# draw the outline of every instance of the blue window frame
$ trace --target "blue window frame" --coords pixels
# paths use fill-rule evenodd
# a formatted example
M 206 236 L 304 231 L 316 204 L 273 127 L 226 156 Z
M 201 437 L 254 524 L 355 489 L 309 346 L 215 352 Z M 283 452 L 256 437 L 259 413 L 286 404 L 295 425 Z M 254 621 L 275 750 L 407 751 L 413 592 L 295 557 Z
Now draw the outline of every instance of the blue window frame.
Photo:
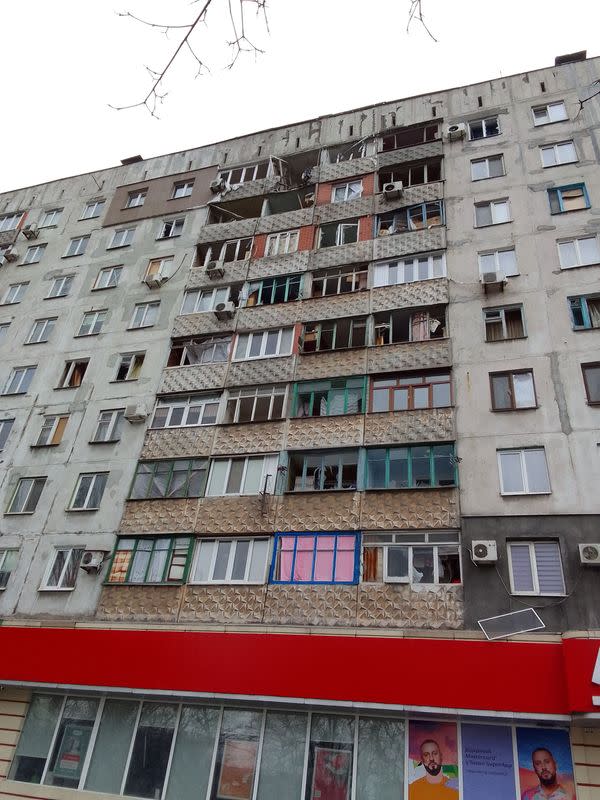
M 268 582 L 278 584 L 357 584 L 359 579 L 360 532 L 352 532 L 284 533 L 276 533 L 272 562 Z
M 578 296 L 568 298 L 573 330 L 580 330 L 600 328 L 600 295 L 590 295 L 588 296 Z
M 566 213 L 564 212 L 586 209 L 590 207 L 590 200 L 584 183 L 581 183 L 548 189 L 548 194 L 551 214 Z

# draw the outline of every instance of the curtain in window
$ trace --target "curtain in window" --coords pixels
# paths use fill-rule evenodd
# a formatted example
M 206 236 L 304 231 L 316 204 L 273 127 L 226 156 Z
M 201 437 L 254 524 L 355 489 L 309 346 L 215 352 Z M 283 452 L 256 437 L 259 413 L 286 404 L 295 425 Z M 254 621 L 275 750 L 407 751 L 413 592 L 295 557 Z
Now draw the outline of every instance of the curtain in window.
M 411 341 L 422 341 L 429 338 L 428 324 L 428 316 L 427 312 L 419 312 L 411 315 Z
M 523 328 L 522 319 L 520 311 L 507 312 L 505 314 L 506 332 L 507 338 L 517 338 L 523 336 Z
M 587 304 L 590 318 L 591 326 L 595 328 L 600 327 L 600 299 L 595 299 L 591 300 L 587 300 Z

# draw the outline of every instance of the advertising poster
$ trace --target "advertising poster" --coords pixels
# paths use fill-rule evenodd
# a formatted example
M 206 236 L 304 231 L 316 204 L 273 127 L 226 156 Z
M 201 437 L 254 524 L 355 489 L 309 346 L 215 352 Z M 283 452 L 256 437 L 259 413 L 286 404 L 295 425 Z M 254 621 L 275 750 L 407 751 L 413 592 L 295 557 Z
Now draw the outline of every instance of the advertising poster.
M 218 800 L 251 800 L 253 789 L 254 776 L 258 746 L 258 741 L 239 739 L 226 739 L 224 743 L 217 792 Z
M 409 724 L 408 785 L 408 800 L 459 800 L 457 723 L 421 721 L 410 720 Z
M 478 800 L 483 797 L 487 800 L 506 800 L 516 797 L 512 729 L 508 726 L 498 726 L 462 723 L 461 727 L 463 800 Z
M 64 729 L 53 771 L 54 776 L 78 781 L 81 776 L 83 763 L 92 729 L 76 723 L 66 723 Z
M 314 750 L 314 760 L 313 777 L 311 791 L 311 800 L 349 800 L 350 796 L 352 761 L 352 749 L 340 749 L 315 745 Z
M 575 800 L 574 778 L 569 736 L 567 731 L 558 729 L 518 727 L 516 730 L 520 789 L 519 797 L 523 800 Z

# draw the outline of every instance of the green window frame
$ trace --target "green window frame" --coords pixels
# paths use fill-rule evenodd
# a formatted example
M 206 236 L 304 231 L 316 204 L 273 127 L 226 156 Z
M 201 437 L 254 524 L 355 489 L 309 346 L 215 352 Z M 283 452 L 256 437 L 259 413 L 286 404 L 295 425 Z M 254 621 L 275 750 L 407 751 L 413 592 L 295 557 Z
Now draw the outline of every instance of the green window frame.
M 367 377 L 363 376 L 311 381 L 296 383 L 293 388 L 293 417 L 299 417 L 334 416 L 338 415 L 364 413 L 366 409 L 366 399 Z
M 358 449 L 346 449 L 342 450 L 316 451 L 290 453 L 288 472 L 288 491 L 318 491 L 341 490 L 357 490 L 358 486 L 359 465 L 360 453 Z
M 284 303 L 300 299 L 302 280 L 302 276 L 299 274 L 273 277 L 250 283 L 248 287 L 248 296 L 246 302 L 246 307 Z
M 357 347 L 363 347 L 367 345 L 367 316 L 355 318 L 348 318 L 318 322 L 306 323 L 301 337 L 300 351 L 304 353 L 339 350 Z
M 179 459 L 175 460 L 145 461 L 138 462 L 129 497 L 133 500 L 148 499 L 163 499 L 193 497 L 200 497 L 204 495 L 208 471 L 208 459 Z
M 568 301 L 571 314 L 572 330 L 582 330 L 600 328 L 600 295 L 586 295 L 569 297 Z
M 118 539 L 111 561 L 106 583 L 150 584 L 183 584 L 187 579 L 192 557 L 194 538 L 190 536 L 184 537 L 168 536 L 170 537 L 122 537 Z
M 433 445 L 427 444 L 403 447 L 373 448 L 367 449 L 366 464 L 366 489 L 408 489 L 453 487 L 458 485 L 457 464 L 453 443 Z

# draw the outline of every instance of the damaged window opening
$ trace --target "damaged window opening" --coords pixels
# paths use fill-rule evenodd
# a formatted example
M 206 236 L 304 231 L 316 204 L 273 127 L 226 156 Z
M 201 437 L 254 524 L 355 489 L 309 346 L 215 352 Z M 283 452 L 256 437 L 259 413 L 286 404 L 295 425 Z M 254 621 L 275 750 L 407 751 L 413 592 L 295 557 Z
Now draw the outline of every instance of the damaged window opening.
M 582 183 L 572 185 L 548 189 L 548 195 L 550 207 L 550 212 L 552 215 L 572 211 L 586 209 L 590 207 L 590 202 L 585 185 Z
M 367 476 L 366 489 L 405 489 L 447 487 L 457 486 L 456 463 L 453 443 L 437 445 L 424 445 L 405 447 L 373 448 L 367 449 L 366 472 Z
M 323 491 L 349 489 L 354 491 L 357 487 L 358 463 L 358 450 L 337 450 L 333 451 L 302 453 L 290 453 L 288 471 L 288 491 Z
M 229 286 L 204 290 L 197 289 L 193 290 L 189 290 L 185 292 L 181 312 L 182 315 L 214 311 L 219 304 L 230 302 L 237 306 L 239 301 L 240 285 L 236 286 Z
M 324 270 L 313 273 L 311 292 L 312 297 L 323 297 L 366 290 L 368 286 L 368 273 L 367 264 L 338 267 Z
M 533 372 L 530 368 L 511 372 L 504 372 L 490 373 L 491 403 L 493 411 L 507 411 L 528 408 L 537 408 L 537 403 Z
M 366 387 L 367 379 L 363 376 L 304 382 L 294 385 L 294 407 L 293 416 L 298 418 L 307 417 L 332 416 L 363 413 L 365 409 Z
M 199 339 L 190 338 L 173 343 L 168 358 L 167 367 L 173 367 L 227 362 L 232 339 L 230 335 L 225 337 L 207 337 Z
M 266 178 L 269 173 L 269 159 L 255 164 L 223 171 L 219 172 L 219 178 L 231 186 L 239 185 L 251 181 Z
M 323 225 L 319 228 L 319 248 L 343 245 L 344 244 L 354 243 L 358 241 L 358 220 L 354 221 L 336 222 Z
M 365 346 L 367 341 L 366 335 L 367 327 L 367 317 L 361 317 L 310 323 L 306 323 L 300 339 L 300 352 L 305 353 L 329 351 Z
M 380 190 L 386 183 L 401 182 L 406 187 L 440 181 L 442 178 L 442 159 L 438 158 L 406 165 L 405 164 L 395 165 L 379 172 L 378 176 Z
M 382 534 L 363 534 L 363 559 L 362 582 L 392 582 L 412 584 L 461 584 L 461 575 L 459 534 L 454 531 L 431 531 L 433 532 L 414 533 L 386 532 Z
M 448 407 L 452 405 L 452 397 L 450 372 L 442 373 L 427 373 L 419 375 L 402 374 L 381 378 L 372 379 L 371 386 L 371 412 L 390 412 L 410 410 Z
M 208 466 L 208 459 L 182 459 L 178 460 L 150 461 L 138 463 L 130 494 L 130 499 L 152 499 L 167 498 L 200 497 L 204 495 Z
M 253 237 L 245 237 L 212 244 L 199 247 L 199 259 L 205 267 L 210 261 L 219 261 L 228 263 L 240 260 L 245 260 L 250 258 L 253 241 Z
M 501 134 L 498 117 L 490 117 L 483 119 L 469 122 L 469 140 L 475 140 L 495 136 Z
M 278 277 L 265 279 L 260 281 L 250 283 L 247 287 L 247 292 L 246 307 L 283 303 L 300 299 L 301 284 L 302 280 L 301 275 L 289 275 Z
M 286 394 L 287 390 L 286 385 L 269 386 L 249 387 L 229 391 L 225 410 L 224 423 L 244 423 L 265 421 L 284 418 Z
M 586 296 L 570 297 L 568 300 L 571 314 L 572 326 L 574 330 L 596 329 L 600 328 L 600 295 L 588 295 Z
M 57 388 L 76 388 L 80 386 L 87 370 L 89 359 L 79 360 L 67 361 L 66 363 Z
M 119 538 L 113 555 L 108 579 L 108 583 L 180 583 L 185 580 L 193 539 L 189 537 L 165 537 L 163 538 Z
M 436 253 L 432 254 L 424 254 L 400 260 L 378 263 L 373 266 L 373 286 L 377 287 L 395 285 L 444 277 L 446 276 L 446 266 L 444 253 Z
M 332 188 L 331 202 L 334 203 L 349 201 L 361 197 L 363 189 L 362 180 L 358 180 L 335 185 Z
M 443 201 L 433 201 L 388 212 L 377 217 L 377 236 L 391 235 L 405 232 L 425 229 L 444 224 Z
M 118 382 L 130 380 L 137 380 L 141 371 L 142 366 L 144 362 L 145 353 L 140 353 L 126 354 L 122 354 L 121 353 L 116 375 L 114 380 Z
M 521 305 L 502 308 L 483 309 L 485 328 L 485 340 L 488 342 L 501 341 L 510 339 L 525 338 L 525 331 L 523 309 Z
M 180 236 L 183 230 L 185 219 L 184 217 L 165 221 L 162 222 L 158 237 L 158 239 L 168 238 L 172 238 Z
M 422 341 L 439 338 L 444 338 L 446 334 L 446 307 L 441 305 L 418 310 L 398 309 L 388 312 L 381 312 L 374 315 L 374 329 L 375 345 Z
M 298 251 L 299 237 L 299 231 L 288 231 L 271 234 L 267 237 L 265 252 L 265 256 L 273 256 L 286 254 Z
M 367 141 L 363 140 L 350 144 L 344 144 L 337 146 L 330 147 L 323 151 L 321 159 L 323 164 L 328 164 L 339 163 L 347 161 L 366 157 L 372 149 Z
M 152 422 L 150 427 L 154 429 L 214 425 L 217 421 L 220 399 L 220 395 L 189 395 L 171 399 L 163 398 L 158 400 Z
M 286 356 L 292 354 L 294 327 L 238 334 L 233 360 L 238 361 L 278 356 Z
M 392 134 L 386 135 L 382 137 L 380 150 L 384 152 L 421 144 L 438 139 L 438 124 L 432 124 L 430 125 L 407 128 L 399 130 Z

